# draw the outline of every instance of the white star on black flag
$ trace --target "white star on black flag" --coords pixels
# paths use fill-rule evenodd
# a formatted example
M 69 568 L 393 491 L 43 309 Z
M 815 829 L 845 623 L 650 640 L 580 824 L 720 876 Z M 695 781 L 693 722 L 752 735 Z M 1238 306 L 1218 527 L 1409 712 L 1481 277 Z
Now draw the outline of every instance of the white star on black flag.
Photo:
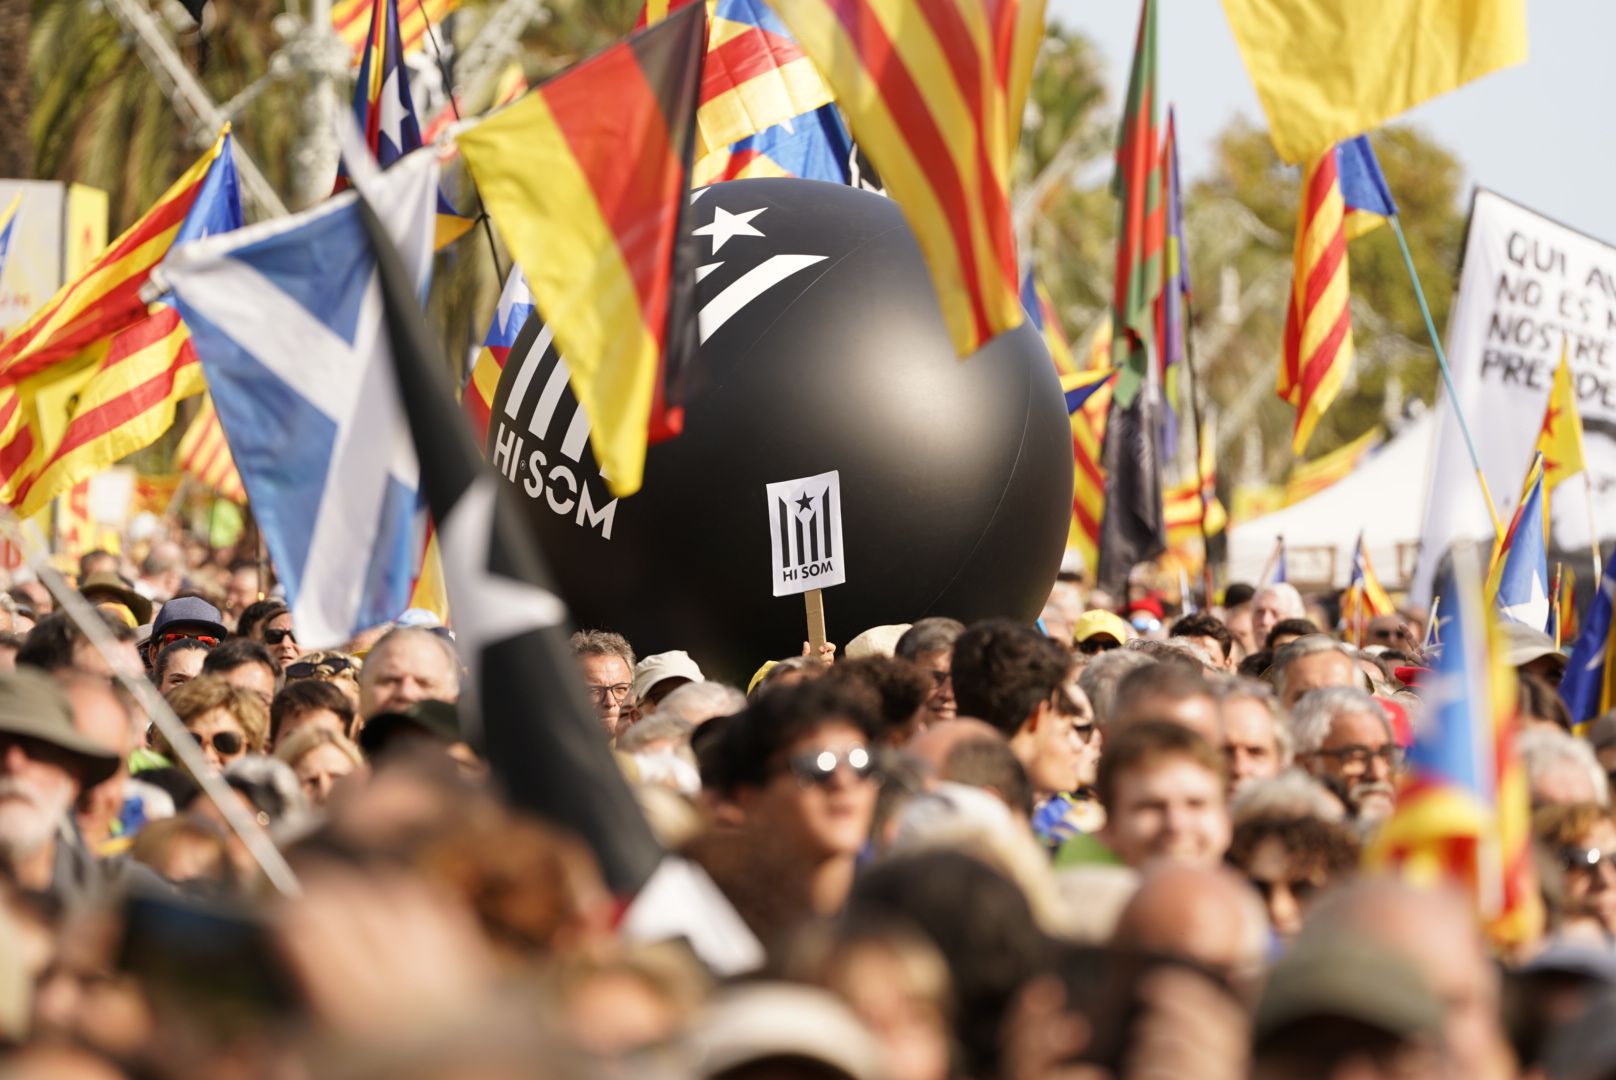
M 420 483 L 434 517 L 441 524 L 439 540 L 455 626 L 474 692 L 461 705 L 463 728 L 480 735 L 480 748 L 509 799 L 516 805 L 578 834 L 592 847 L 611 889 L 629 895 L 643 886 L 664 856 L 604 740 L 569 648 L 567 617 L 537 550 L 505 492 L 479 454 L 462 411 L 457 406 L 406 271 L 373 212 L 364 204 L 364 220 L 377 255 L 400 397 L 420 463 Z

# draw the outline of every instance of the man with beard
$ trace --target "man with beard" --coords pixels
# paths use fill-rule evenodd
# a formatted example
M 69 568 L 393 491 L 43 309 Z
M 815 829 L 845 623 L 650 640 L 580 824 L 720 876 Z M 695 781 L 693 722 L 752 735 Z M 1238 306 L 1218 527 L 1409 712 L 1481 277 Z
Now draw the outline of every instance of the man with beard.
M 61 688 L 51 678 L 26 669 L 0 677 L 0 865 L 24 890 L 45 893 L 67 904 L 90 897 L 105 882 L 101 867 L 83 847 L 69 814 L 81 791 L 110 778 L 119 769 L 118 755 L 74 729 L 71 705 Z
M 1361 821 L 1382 819 L 1391 812 L 1395 798 L 1394 780 L 1401 761 L 1389 717 L 1371 695 L 1357 688 L 1337 686 L 1314 690 L 1300 697 L 1292 711 L 1291 722 L 1296 759 L 1312 775 L 1328 784 L 1333 781 L 1345 790 L 1353 815 Z

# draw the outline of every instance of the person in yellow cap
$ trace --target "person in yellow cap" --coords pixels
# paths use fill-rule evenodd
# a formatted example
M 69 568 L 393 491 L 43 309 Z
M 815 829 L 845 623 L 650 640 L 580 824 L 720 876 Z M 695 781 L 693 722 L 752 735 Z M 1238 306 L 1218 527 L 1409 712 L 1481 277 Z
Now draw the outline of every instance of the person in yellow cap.
M 1074 625 L 1074 638 L 1078 651 L 1089 655 L 1121 647 L 1133 635 L 1129 626 L 1120 616 L 1104 609 L 1092 609 L 1079 616 Z

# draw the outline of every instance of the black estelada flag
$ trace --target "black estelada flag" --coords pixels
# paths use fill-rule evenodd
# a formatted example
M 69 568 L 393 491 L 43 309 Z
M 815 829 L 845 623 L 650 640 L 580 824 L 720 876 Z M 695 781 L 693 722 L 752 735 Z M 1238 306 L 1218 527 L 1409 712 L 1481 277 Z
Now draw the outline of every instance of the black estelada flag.
M 1096 582 L 1123 604 L 1126 600 L 1128 576 L 1134 565 L 1159 555 L 1166 548 L 1159 449 L 1157 439 L 1159 416 L 1156 389 L 1145 381 L 1126 408 L 1113 399 L 1106 424 L 1101 459 L 1106 479 L 1106 493 L 1098 546 Z
M 608 884 L 619 896 L 635 892 L 645 884 L 664 856 L 609 750 L 589 702 L 569 646 L 569 618 L 535 546 L 502 484 L 481 457 L 453 391 L 402 261 L 373 209 L 361 200 L 362 216 L 377 259 L 401 403 L 419 458 L 421 488 L 437 526 L 446 586 L 461 656 L 469 671 L 469 694 L 462 698 L 461 717 L 479 744 L 511 803 L 581 835 L 597 856 Z

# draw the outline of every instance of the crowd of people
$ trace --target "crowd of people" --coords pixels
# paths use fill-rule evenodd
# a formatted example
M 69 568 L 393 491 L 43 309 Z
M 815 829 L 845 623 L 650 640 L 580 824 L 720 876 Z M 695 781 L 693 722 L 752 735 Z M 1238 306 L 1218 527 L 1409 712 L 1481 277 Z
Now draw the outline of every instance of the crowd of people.
M 457 709 L 463 672 L 452 631 L 418 610 L 334 650 L 304 651 L 290 612 L 258 565 L 166 541 L 133 560 L 98 550 L 81 558 L 73 585 L 93 609 L 65 612 L 45 584 L 25 573 L 0 598 L 0 1066 L 5 1076 L 663 1077 L 1038 1080 L 1057 1077 L 1616 1077 L 1616 825 L 1616 714 L 1575 735 L 1555 688 L 1566 657 L 1543 633 L 1511 624 L 1505 659 L 1519 674 L 1518 745 L 1530 781 L 1544 935 L 1504 950 L 1489 943 L 1468 894 L 1363 871 L 1363 850 L 1393 810 L 1432 674 L 1422 611 L 1377 617 L 1345 644 L 1331 598 L 1234 584 L 1197 612 L 1145 593 L 1117 603 L 1073 579 L 1057 582 L 1037 624 L 927 617 L 761 665 L 744 688 L 711 678 L 682 650 L 644 656 L 610 629 L 579 630 L 570 642 L 600 730 L 658 841 L 688 863 L 733 918 L 724 962 L 686 936 L 641 933 L 583 840 L 510 807 Z M 142 673 L 188 734 L 211 777 L 197 778 L 119 671 Z M 256 847 L 266 838 L 296 873 L 296 889 L 274 886 Z

